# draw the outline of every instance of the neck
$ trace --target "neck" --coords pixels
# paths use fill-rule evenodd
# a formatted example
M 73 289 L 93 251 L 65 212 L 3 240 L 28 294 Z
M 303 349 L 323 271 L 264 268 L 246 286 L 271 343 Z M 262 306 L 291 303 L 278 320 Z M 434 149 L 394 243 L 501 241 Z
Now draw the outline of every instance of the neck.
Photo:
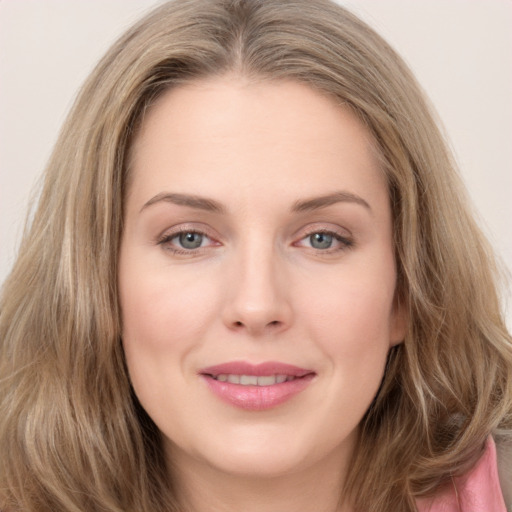
M 261 476 L 233 474 L 224 472 L 198 461 L 184 467 L 174 460 L 173 487 L 177 489 L 179 501 L 186 512 L 240 512 L 280 512 L 287 510 L 298 512 L 352 512 L 351 508 L 341 496 L 341 490 L 345 475 L 339 464 L 339 457 L 332 457 L 331 460 L 323 460 L 314 466 L 307 467 L 301 470 L 283 475 Z

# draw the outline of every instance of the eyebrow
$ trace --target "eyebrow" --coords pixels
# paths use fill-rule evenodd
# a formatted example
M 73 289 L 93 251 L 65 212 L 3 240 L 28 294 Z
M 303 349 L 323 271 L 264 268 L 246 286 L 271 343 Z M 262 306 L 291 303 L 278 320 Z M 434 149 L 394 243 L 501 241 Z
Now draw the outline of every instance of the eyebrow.
M 331 205 L 342 202 L 354 203 L 362 206 L 370 212 L 373 211 L 372 210 L 368 202 L 358 195 L 345 191 L 340 191 L 320 197 L 295 202 L 292 211 L 297 212 L 303 212 L 312 211 L 330 206 Z
M 213 199 L 200 196 L 176 193 L 163 192 L 156 195 L 145 203 L 141 209 L 141 212 L 152 205 L 163 202 L 169 203 L 221 214 L 226 212 L 225 206 Z M 358 195 L 345 191 L 339 191 L 334 193 L 309 199 L 296 201 L 292 207 L 292 212 L 304 212 L 318 210 L 340 202 L 354 203 L 362 206 L 366 209 L 371 212 L 371 208 L 368 202 Z
M 172 203 L 180 206 L 184 206 L 216 213 L 225 213 L 225 208 L 215 200 L 199 196 L 175 193 L 160 193 L 155 196 L 145 203 L 141 209 L 140 212 L 153 205 L 162 202 Z

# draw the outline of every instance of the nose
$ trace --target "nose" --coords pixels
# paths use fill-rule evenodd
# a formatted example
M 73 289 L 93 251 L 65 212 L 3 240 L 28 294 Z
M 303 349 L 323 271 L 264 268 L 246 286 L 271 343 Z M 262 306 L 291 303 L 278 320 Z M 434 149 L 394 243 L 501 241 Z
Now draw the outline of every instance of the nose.
M 229 329 L 244 332 L 252 336 L 258 336 L 280 332 L 287 329 L 292 321 L 292 310 L 288 295 L 289 289 L 286 270 L 283 264 L 271 248 L 256 247 L 252 246 L 238 256 L 230 272 L 231 282 L 227 284 L 227 296 L 223 314 L 223 321 Z

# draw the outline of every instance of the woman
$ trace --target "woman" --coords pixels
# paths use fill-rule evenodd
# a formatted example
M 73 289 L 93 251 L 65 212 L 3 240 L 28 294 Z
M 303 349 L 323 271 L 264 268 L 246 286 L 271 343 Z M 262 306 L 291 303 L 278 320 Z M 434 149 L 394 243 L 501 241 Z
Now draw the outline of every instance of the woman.
M 1 299 L 1 410 L 0 431 L 2 510 L 324 510 L 328 511 L 503 510 L 508 481 L 503 468 L 501 489 L 496 472 L 495 442 L 506 453 L 512 431 L 512 346 L 499 312 L 493 256 L 471 217 L 448 151 L 415 81 L 403 63 L 380 37 L 347 11 L 327 1 L 182 1 L 166 3 L 123 35 L 92 73 L 71 113 L 51 159 L 40 204 Z

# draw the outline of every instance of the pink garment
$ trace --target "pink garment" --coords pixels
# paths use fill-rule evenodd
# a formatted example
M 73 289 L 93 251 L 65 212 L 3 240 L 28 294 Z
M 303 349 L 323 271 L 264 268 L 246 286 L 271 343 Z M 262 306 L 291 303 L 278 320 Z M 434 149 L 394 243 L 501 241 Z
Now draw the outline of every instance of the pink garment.
M 442 493 L 432 498 L 417 500 L 418 512 L 506 512 L 504 500 L 499 481 L 495 443 L 491 437 L 487 442 L 485 452 L 471 471 L 462 477 L 453 478 L 454 485 L 449 487 Z

